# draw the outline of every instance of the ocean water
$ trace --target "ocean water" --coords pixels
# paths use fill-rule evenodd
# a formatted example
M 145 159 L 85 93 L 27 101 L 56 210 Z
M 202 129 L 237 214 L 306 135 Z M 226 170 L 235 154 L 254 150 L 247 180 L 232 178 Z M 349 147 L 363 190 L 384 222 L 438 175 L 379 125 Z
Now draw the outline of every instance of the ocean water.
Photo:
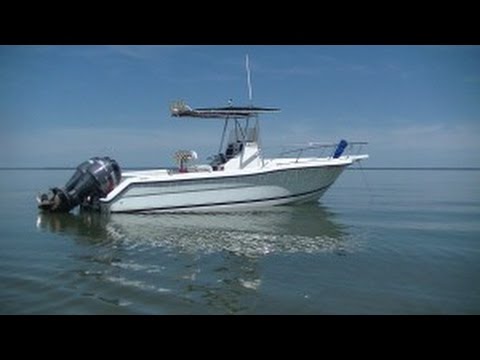
M 346 170 L 318 204 L 279 207 L 253 212 L 192 215 L 121 215 L 77 214 L 58 215 L 38 214 L 35 199 L 36 193 L 52 186 L 63 186 L 74 170 L 0 170 L 0 314 L 480 314 L 480 171 L 440 170 Z

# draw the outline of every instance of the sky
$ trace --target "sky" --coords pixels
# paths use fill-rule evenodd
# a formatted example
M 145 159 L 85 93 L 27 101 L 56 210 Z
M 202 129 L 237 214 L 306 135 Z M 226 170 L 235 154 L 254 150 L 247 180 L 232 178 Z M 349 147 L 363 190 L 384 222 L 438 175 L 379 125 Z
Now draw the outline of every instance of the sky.
M 266 155 L 275 156 L 281 147 L 311 142 L 366 141 L 370 144 L 364 149 L 371 157 L 363 163 L 364 167 L 446 166 L 451 167 L 480 167 L 480 46 L 271 46 L 265 45 L 245 46 L 125 46 L 47 46 L 0 46 L 0 167 L 74 167 L 92 156 L 111 156 L 123 167 L 157 167 L 174 165 L 173 154 L 178 149 L 195 149 L 202 160 L 217 152 L 223 124 L 217 120 L 180 119 L 170 117 L 169 104 L 181 98 L 193 107 L 225 106 L 231 98 L 235 106 L 249 104 L 244 55 L 249 54 L 254 105 L 280 107 L 281 113 L 263 116 L 261 124 L 262 140 Z

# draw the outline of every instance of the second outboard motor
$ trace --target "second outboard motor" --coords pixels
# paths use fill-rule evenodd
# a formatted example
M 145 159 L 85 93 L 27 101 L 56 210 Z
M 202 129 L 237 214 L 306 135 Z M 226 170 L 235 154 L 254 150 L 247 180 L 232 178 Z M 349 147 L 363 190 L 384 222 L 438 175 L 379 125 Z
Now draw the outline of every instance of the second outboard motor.
M 116 161 L 107 157 L 102 158 L 94 157 L 78 166 L 76 172 L 67 183 L 64 188 L 53 188 L 49 194 L 42 194 L 37 199 L 39 208 L 46 211 L 55 212 L 68 212 L 78 205 L 88 200 L 104 197 L 117 186 L 121 179 L 121 170 Z
M 341 140 L 336 149 L 334 153 L 333 158 L 338 158 L 341 156 L 348 145 L 347 141 L 345 140 Z

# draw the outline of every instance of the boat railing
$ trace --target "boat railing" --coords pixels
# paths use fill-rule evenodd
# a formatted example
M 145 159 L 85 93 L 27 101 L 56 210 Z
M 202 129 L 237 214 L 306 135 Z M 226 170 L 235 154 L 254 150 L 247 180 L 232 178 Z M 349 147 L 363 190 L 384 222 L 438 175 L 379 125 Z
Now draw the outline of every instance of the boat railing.
M 306 146 L 290 145 L 297 147 L 293 149 L 285 150 L 285 145 L 284 148 L 278 155 L 278 157 L 295 158 L 296 164 L 302 156 L 306 153 L 316 157 L 325 158 L 333 158 L 338 147 L 339 147 L 340 143 L 329 143 L 331 144 L 311 142 Z M 348 142 L 346 147 L 343 152 L 342 156 L 346 156 L 347 158 L 351 156 L 360 155 L 365 145 L 368 145 L 368 142 L 363 142 L 357 141 L 355 142 Z

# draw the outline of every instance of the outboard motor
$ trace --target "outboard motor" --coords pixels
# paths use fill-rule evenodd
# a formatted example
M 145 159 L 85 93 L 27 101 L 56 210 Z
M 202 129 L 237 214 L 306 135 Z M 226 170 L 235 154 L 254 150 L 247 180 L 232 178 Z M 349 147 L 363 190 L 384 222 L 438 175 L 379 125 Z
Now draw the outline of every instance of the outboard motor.
M 78 166 L 75 173 L 66 184 L 64 188 L 54 188 L 47 194 L 40 195 L 37 199 L 39 208 L 46 211 L 53 212 L 68 212 L 79 204 L 85 203 L 105 196 L 117 186 L 121 179 L 121 170 L 116 161 L 107 157 L 102 158 L 94 157 Z
M 348 145 L 347 141 L 345 140 L 341 140 L 336 149 L 334 153 L 333 158 L 338 158 L 341 156 Z

